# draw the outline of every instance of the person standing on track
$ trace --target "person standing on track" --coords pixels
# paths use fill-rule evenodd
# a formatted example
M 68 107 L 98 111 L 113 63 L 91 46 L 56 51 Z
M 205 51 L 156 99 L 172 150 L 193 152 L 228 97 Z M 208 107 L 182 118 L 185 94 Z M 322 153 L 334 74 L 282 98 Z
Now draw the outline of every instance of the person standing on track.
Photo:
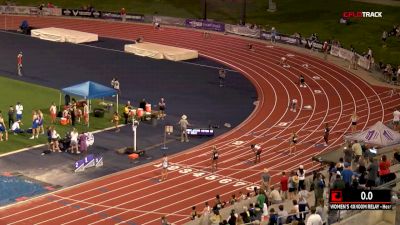
M 325 124 L 324 133 L 324 142 L 325 140 L 324 146 L 328 146 L 329 139 L 329 135 L 330 131 L 329 124 L 327 123 Z
M 218 166 L 218 162 L 219 154 L 217 149 L 215 145 L 214 145 L 212 149 L 211 158 L 212 164 L 211 162 L 212 166 L 211 164 L 212 168 L 212 172 L 218 171 L 217 170 Z
M 306 88 L 305 80 L 303 75 L 300 75 L 299 80 L 300 87 L 305 88 Z
M 297 101 L 298 103 L 297 99 L 293 98 L 290 103 L 290 111 L 295 112 L 296 112 Z
M 293 148 L 295 152 L 296 150 L 296 145 L 298 141 L 298 137 L 296 133 L 294 132 L 296 131 L 293 131 L 290 139 L 289 154 L 290 156 L 291 154 L 292 156 Z
M 22 73 L 22 64 L 23 60 L 22 62 L 23 58 L 22 51 L 17 55 L 17 72 L 19 76 L 20 76 L 24 75 Z
M 169 164 L 168 159 L 165 153 L 163 156 L 162 164 L 162 168 L 161 179 L 159 180 L 160 182 L 166 180 L 167 178 L 168 172 L 168 168 Z
M 357 125 L 358 117 L 356 113 L 356 111 L 354 111 L 351 117 L 351 121 L 352 133 L 356 132 L 357 128 Z
M 254 164 L 257 164 L 257 162 L 261 162 L 261 156 L 262 150 L 260 145 L 258 144 L 252 144 L 251 147 L 252 150 L 255 154 L 255 159 Z
M 181 135 L 181 142 L 189 142 L 187 131 L 187 127 L 190 126 L 189 122 L 187 121 L 187 117 L 186 115 L 182 115 L 181 119 L 178 124 L 180 125 Z
M 165 216 L 162 216 L 161 219 L 161 225 L 172 225 L 172 224 L 168 222 Z
M 159 110 L 159 116 L 162 120 L 164 119 L 166 115 L 165 112 L 166 108 L 166 104 L 164 98 L 161 98 L 159 104 L 158 102 Z
M 271 30 L 271 43 L 275 44 L 276 42 L 276 31 L 275 27 L 272 27 Z
M 329 45 L 327 41 L 326 40 L 323 44 L 322 51 L 323 49 L 324 56 L 324 60 L 327 60 L 328 51 L 329 47 Z
M 219 71 L 219 85 L 220 87 L 224 87 L 225 83 L 226 75 L 226 70 L 223 68 L 222 67 Z

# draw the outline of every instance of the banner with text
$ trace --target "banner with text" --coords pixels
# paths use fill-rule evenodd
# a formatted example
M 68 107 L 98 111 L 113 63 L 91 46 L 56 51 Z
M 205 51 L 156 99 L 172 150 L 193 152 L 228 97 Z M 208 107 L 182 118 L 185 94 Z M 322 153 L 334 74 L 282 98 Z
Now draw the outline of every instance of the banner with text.
M 296 44 L 301 44 L 301 40 L 298 38 L 292 37 L 285 35 L 280 34 L 276 34 L 275 36 L 275 40 L 278 42 L 286 43 L 289 44 L 293 44 L 298 45 Z M 261 31 L 261 39 L 270 40 L 272 36 L 270 32 Z
M 352 52 L 349 50 L 335 46 L 332 46 L 331 49 L 330 54 L 346 60 L 350 62 L 353 56 L 353 52 Z M 365 69 L 370 69 L 371 63 L 369 59 L 358 54 L 356 54 L 358 59 L 357 62 L 357 64 L 361 67 Z
M 67 16 L 81 17 L 96 18 L 105 19 L 122 20 L 122 18 L 121 14 L 117 12 L 97 11 L 91 11 L 76 9 L 62 9 L 62 15 Z M 125 19 L 126 17 L 126 21 L 138 21 L 143 22 L 144 20 L 144 15 L 140 14 L 126 14 Z
M 38 15 L 40 14 L 40 10 L 36 7 L 20 6 L 12 6 L 0 5 L 0 13 L 4 14 L 8 14 L 27 15 Z M 58 8 L 43 8 L 41 14 L 47 16 L 61 16 L 62 14 L 62 9 Z
M 185 23 L 186 27 L 189 27 L 199 29 L 216 31 L 223 32 L 225 31 L 225 25 L 224 23 L 208 21 L 207 20 L 191 19 L 186 19 Z
M 101 18 L 103 19 L 107 19 L 122 20 L 122 17 L 120 13 L 114 12 L 101 12 Z M 126 21 L 141 22 L 145 21 L 144 20 L 144 15 L 140 14 L 131 14 L 127 13 L 125 17 Z
M 180 26 L 185 26 L 186 19 L 182 18 L 169 17 L 165 16 L 153 16 L 152 22 L 157 22 L 161 24 L 169 25 Z
M 226 32 L 235 34 L 245 36 L 257 38 L 259 38 L 261 33 L 260 29 L 252 29 L 248 27 L 244 26 L 237 25 L 225 24 L 225 30 Z
M 11 14 L 26 15 L 37 15 L 37 8 L 33 7 L 19 6 L 11 6 L 1 5 L 0 8 L 0 12 L 6 14 Z M 35 13 L 36 11 L 36 14 Z

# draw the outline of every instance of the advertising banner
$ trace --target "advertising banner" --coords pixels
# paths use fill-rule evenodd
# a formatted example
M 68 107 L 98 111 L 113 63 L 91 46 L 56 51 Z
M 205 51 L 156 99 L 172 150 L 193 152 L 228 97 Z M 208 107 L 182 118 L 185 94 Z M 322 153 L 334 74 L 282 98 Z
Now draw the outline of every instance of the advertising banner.
M 244 26 L 237 25 L 225 24 L 225 30 L 226 32 L 235 34 L 245 36 L 251 37 L 258 38 L 260 37 L 260 33 L 261 33 L 259 29 L 252 29 L 248 27 Z
M 369 64 L 371 64 L 370 60 L 365 57 L 364 57 L 360 55 L 358 59 L 358 60 L 357 64 L 361 67 L 365 69 L 369 70 L 371 65 Z
M 101 12 L 101 14 L 100 18 L 105 19 L 122 20 L 122 17 L 120 13 L 114 12 Z M 126 14 L 125 19 L 126 17 L 126 21 L 143 22 L 144 20 L 144 15 L 140 14 Z
M 182 18 L 169 17 L 165 16 L 153 16 L 152 22 L 157 22 L 161 24 L 169 25 L 180 26 L 185 26 L 185 23 L 186 19 Z
M 275 39 L 278 43 L 279 42 L 290 44 L 300 44 L 301 42 L 301 40 L 297 38 L 288 36 L 287 35 L 277 34 L 276 36 L 275 34 Z M 263 31 L 262 33 L 261 31 L 261 39 L 267 40 L 271 40 L 271 34 L 272 33 Z
M 35 7 L 17 6 L 13 6 L 1 5 L 0 8 L 0 13 L 9 14 L 27 15 L 31 14 L 36 15 L 38 9 Z M 33 13 L 36 12 L 36 14 Z
M 94 18 L 105 19 L 122 20 L 122 18 L 119 12 L 95 11 L 91 11 L 76 9 L 62 9 L 62 15 L 67 16 L 81 17 Z M 144 15 L 140 14 L 126 14 L 126 21 L 140 21 L 140 22 L 144 21 Z
M 220 32 L 224 32 L 225 30 L 225 25 L 224 23 L 208 21 L 207 20 L 191 19 L 186 19 L 185 23 L 186 27 L 197 28 L 195 29 L 211 30 Z
M 46 16 L 61 16 L 62 14 L 62 9 L 60 8 L 43 8 L 42 10 L 42 14 Z M 36 14 L 38 14 L 39 10 L 40 9 L 36 8 Z

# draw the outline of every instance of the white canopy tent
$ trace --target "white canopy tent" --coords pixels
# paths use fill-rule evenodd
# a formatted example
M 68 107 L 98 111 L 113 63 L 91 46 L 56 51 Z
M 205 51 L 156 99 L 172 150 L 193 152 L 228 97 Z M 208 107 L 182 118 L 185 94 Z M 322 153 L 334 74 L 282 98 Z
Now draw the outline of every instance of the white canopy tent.
M 394 145 L 400 143 L 400 133 L 391 129 L 385 125 L 380 121 L 378 121 L 378 122 L 366 130 L 351 135 L 345 136 L 345 140 L 355 141 L 353 140 L 355 140 L 373 145 L 380 146 L 382 147 L 387 146 Z

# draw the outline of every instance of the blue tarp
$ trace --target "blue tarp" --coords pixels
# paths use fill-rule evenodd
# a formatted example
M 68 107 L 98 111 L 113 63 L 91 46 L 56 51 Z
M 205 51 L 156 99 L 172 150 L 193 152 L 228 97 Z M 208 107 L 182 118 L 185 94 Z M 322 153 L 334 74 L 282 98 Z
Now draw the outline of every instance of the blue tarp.
M 89 99 L 99 98 L 116 95 L 117 91 L 114 89 L 95 82 L 89 81 L 86 82 L 65 88 L 64 87 L 61 91 L 64 93 L 72 95 L 84 97 L 84 98 Z

